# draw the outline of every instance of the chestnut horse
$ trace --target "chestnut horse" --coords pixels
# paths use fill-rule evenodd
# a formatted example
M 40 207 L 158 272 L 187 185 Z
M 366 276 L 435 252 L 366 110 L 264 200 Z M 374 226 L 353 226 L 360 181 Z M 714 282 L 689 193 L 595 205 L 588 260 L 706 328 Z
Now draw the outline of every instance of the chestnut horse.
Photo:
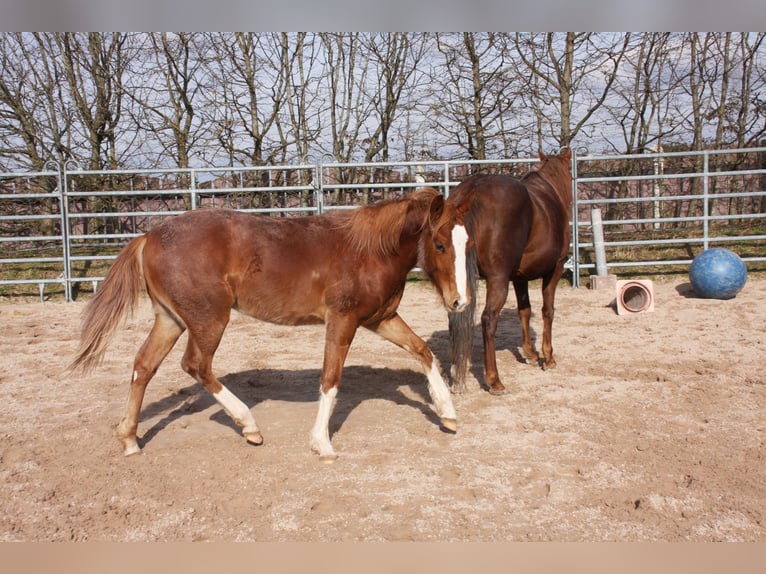
M 108 342 L 123 317 L 134 307 L 143 286 L 151 300 L 155 317 L 153 328 L 135 357 L 126 412 L 116 431 L 126 456 L 140 451 L 136 434 L 141 406 L 147 384 L 182 333 L 188 329 L 188 340 L 180 367 L 206 388 L 240 428 L 249 443 L 260 444 L 264 441 L 250 409 L 214 376 L 211 363 L 233 309 L 261 320 L 285 325 L 326 324 L 318 413 L 310 435 L 310 447 L 324 460 L 335 460 L 328 427 L 346 356 L 358 327 L 365 327 L 410 352 L 422 365 L 427 376 L 429 393 L 444 430 L 456 432 L 456 416 L 449 390 L 437 361 L 423 340 L 416 335 L 397 313 L 409 271 L 418 263 L 433 282 L 449 312 L 460 311 L 470 300 L 465 269 L 468 241 L 461 210 L 428 187 L 401 199 L 382 202 L 347 212 L 281 219 L 216 208 L 196 210 L 170 219 L 149 232 L 132 240 L 118 255 L 102 285 L 84 311 L 80 348 L 70 368 L 90 369 L 101 361 Z
M 567 149 L 558 155 L 539 154 L 541 162 L 538 169 L 530 172 L 520 179 L 499 175 L 475 175 L 466 179 L 451 192 L 448 202 L 462 205 L 469 201 L 470 208 L 465 218 L 466 226 L 474 244 L 469 257 L 469 281 L 471 292 L 475 293 L 476 272 L 486 280 L 486 303 L 481 319 L 484 350 L 485 382 L 491 394 L 504 394 L 505 388 L 496 369 L 495 334 L 500 313 L 507 299 L 509 282 L 513 282 L 523 339 L 522 354 L 528 362 L 538 363 L 540 358 L 530 337 L 530 321 L 531 309 L 528 290 L 528 282 L 542 277 L 543 315 L 542 364 L 543 369 L 556 367 L 552 345 L 552 329 L 555 294 L 569 250 L 572 195 L 571 150 Z M 463 313 L 450 315 L 450 331 L 453 385 L 456 391 L 463 391 L 470 352 L 475 300 Z

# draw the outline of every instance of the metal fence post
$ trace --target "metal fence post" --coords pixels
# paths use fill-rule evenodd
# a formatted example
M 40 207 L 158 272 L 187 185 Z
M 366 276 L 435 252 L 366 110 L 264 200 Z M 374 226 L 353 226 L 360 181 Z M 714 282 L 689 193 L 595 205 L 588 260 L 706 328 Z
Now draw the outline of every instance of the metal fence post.
M 577 162 L 577 149 L 572 149 L 571 167 L 572 183 L 572 206 L 571 210 L 572 224 L 572 263 L 573 287 L 580 288 L 580 254 L 579 239 L 580 227 L 578 218 L 579 210 L 577 176 L 578 178 Z
M 315 188 L 315 208 L 318 215 L 324 212 L 324 193 L 323 168 L 321 164 L 319 166 L 315 165 L 314 169 L 315 171 L 313 180 L 318 182 L 318 184 Z
M 324 213 L 324 162 L 325 158 L 328 158 L 335 162 L 335 157 L 328 153 L 324 153 L 320 158 L 315 159 L 314 166 L 315 173 L 312 179 L 314 183 L 315 205 L 316 213 L 320 214 Z
M 190 175 L 190 196 L 191 209 L 196 211 L 197 207 L 197 189 L 196 185 L 197 179 L 197 170 L 191 168 Z
M 703 156 L 703 249 L 706 250 L 709 248 L 709 219 L 710 215 L 709 208 L 709 155 L 707 151 L 704 151 Z
M 444 176 L 444 193 L 446 198 L 448 198 L 450 194 L 450 176 L 449 172 L 450 168 L 450 162 L 446 161 L 448 162 L 443 162 Z
M 323 164 L 321 158 L 315 161 L 314 166 L 314 176 L 312 179 L 314 183 L 315 206 L 319 215 L 323 212 L 323 197 L 324 193 L 323 188 Z
M 63 164 L 64 165 L 59 167 L 60 210 L 62 223 L 61 224 L 64 262 L 64 279 L 65 301 L 70 302 L 73 300 L 72 291 L 71 245 L 69 222 L 69 207 L 68 202 L 69 160 Z

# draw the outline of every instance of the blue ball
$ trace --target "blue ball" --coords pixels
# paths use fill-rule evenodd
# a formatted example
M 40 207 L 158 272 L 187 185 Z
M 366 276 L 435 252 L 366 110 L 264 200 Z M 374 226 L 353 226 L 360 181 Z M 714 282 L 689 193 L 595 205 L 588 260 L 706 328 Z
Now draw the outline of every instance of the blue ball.
M 728 249 L 720 248 L 712 248 L 702 252 L 694 259 L 690 268 L 689 275 L 692 286 L 699 296 L 704 298 L 721 299 L 729 299 L 735 297 L 744 286 L 747 279 L 747 270 L 745 265 L 738 255 Z

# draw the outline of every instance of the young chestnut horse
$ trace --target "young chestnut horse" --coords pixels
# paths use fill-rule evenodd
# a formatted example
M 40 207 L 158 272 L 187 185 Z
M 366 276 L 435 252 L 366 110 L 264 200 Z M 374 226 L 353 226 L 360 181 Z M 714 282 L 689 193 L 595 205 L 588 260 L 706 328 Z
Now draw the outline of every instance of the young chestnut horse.
M 527 174 L 519 180 L 501 175 L 477 175 L 467 178 L 451 192 L 448 202 L 461 205 L 470 202 L 470 208 L 464 219 L 474 245 L 469 257 L 469 281 L 471 292 L 475 293 L 476 272 L 487 281 L 486 303 L 481 319 L 484 350 L 485 382 L 491 394 L 504 394 L 505 388 L 500 380 L 496 364 L 495 337 L 498 319 L 508 295 L 509 280 L 513 282 L 523 339 L 522 352 L 527 361 L 538 363 L 540 358 L 531 339 L 529 326 L 531 311 L 528 289 L 529 280 L 542 278 L 543 307 L 542 368 L 556 367 L 552 346 L 552 329 L 555 294 L 569 250 L 572 195 L 571 150 L 567 149 L 558 155 L 539 154 L 541 163 L 538 169 Z M 449 316 L 453 383 L 456 391 L 464 391 L 466 370 L 470 352 L 475 301 L 462 313 Z
M 214 377 L 211 364 L 233 308 L 258 319 L 285 325 L 326 324 L 324 360 L 321 375 L 318 413 L 310 435 L 310 447 L 324 460 L 336 459 L 328 429 L 345 359 L 358 327 L 364 326 L 408 351 L 420 361 L 426 373 L 431 399 L 445 429 L 456 432 L 456 416 L 449 390 L 436 360 L 423 340 L 416 335 L 397 313 L 408 273 L 418 262 L 433 282 L 449 312 L 460 311 L 470 300 L 466 275 L 467 236 L 461 210 L 433 189 L 427 188 L 400 200 L 385 201 L 350 212 L 280 219 L 221 209 L 202 209 L 174 217 L 144 235 L 133 239 L 119 254 L 98 292 L 85 308 L 80 349 L 71 366 L 88 371 L 101 360 L 111 337 L 124 315 L 134 307 L 143 284 L 152 302 L 156 322 L 135 358 L 127 408 L 116 433 L 127 456 L 140 451 L 136 435 L 140 410 L 147 384 L 182 333 L 188 329 L 188 343 L 180 366 L 207 389 L 240 427 L 247 442 L 260 445 L 264 440 L 249 408 Z

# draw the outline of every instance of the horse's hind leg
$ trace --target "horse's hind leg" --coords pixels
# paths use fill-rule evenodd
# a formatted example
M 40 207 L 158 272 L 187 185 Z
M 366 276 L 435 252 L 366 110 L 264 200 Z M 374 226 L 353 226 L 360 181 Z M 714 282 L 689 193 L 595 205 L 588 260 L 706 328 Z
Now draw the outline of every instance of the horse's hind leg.
M 425 342 L 413 332 L 398 314 L 377 325 L 373 330 L 388 340 L 409 352 L 422 363 L 428 380 L 428 389 L 436 411 L 440 418 L 442 426 L 449 431 L 456 432 L 457 428 L 456 415 L 449 389 L 443 377 L 438 361 L 433 355 Z
M 224 320 L 212 322 L 204 325 L 200 328 L 189 325 L 189 337 L 186 350 L 182 362 L 182 368 L 209 391 L 224 410 L 238 426 L 242 427 L 242 432 L 247 441 L 253 444 L 259 445 L 263 443 L 263 438 L 252 414 L 249 408 L 220 382 L 212 373 L 212 360 L 221 338 L 228 318 Z
M 517 302 L 517 308 L 522 334 L 522 355 L 529 363 L 537 365 L 539 362 L 539 355 L 532 340 L 530 329 L 531 306 L 528 289 L 528 281 L 523 279 L 515 279 L 513 282 L 515 294 Z
M 136 435 L 140 410 L 148 383 L 165 357 L 184 330 L 175 320 L 163 313 L 156 313 L 155 321 L 150 333 L 134 359 L 134 366 L 126 412 L 117 429 L 116 436 L 122 442 L 125 456 L 140 452 Z

